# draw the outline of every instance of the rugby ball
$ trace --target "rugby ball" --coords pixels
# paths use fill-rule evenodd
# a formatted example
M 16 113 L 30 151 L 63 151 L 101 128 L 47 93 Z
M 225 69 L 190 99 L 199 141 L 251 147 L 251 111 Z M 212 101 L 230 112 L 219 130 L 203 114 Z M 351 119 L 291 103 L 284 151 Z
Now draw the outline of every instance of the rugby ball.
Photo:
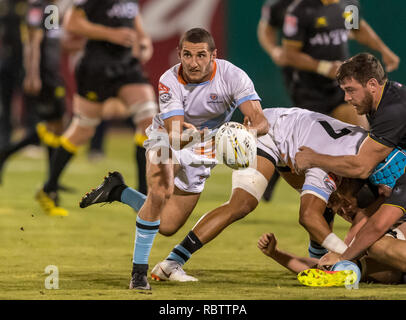
M 256 156 L 256 138 L 246 127 L 239 123 L 235 122 L 227 122 L 220 127 L 215 136 L 216 156 L 219 162 L 224 164 L 233 169 L 238 169 L 247 168 L 254 163 Z

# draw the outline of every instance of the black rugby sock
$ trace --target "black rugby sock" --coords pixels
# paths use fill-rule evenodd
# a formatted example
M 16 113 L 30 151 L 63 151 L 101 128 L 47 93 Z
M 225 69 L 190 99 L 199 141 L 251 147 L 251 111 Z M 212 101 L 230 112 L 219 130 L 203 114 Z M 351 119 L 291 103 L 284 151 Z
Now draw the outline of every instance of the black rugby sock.
M 135 157 L 137 165 L 137 166 L 138 188 L 136 189 L 140 192 L 144 194 L 147 194 L 147 190 L 146 171 L 146 149 L 142 146 L 136 145 L 135 152 Z
M 50 165 L 50 172 L 48 181 L 45 184 L 43 190 L 48 193 L 50 192 L 57 191 L 59 178 L 66 166 L 74 155 L 74 153 L 67 150 L 62 146 L 61 146 L 55 150 Z
M 188 234 L 181 243 L 174 247 L 172 251 L 165 260 L 173 260 L 178 262 L 182 265 L 188 261 L 193 253 L 200 249 L 203 245 L 199 239 L 192 230 Z

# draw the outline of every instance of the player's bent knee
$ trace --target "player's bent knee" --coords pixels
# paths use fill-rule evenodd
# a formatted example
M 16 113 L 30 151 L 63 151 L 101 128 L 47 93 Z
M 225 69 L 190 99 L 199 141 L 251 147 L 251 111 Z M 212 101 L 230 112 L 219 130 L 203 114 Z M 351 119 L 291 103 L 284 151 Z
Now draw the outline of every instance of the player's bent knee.
M 248 193 L 257 200 L 256 204 L 259 202 L 268 184 L 268 180 L 260 172 L 253 168 L 249 168 L 241 170 L 234 170 L 232 176 L 232 189 L 234 194 L 234 190 L 238 188 L 243 190 Z M 232 197 L 231 201 L 234 199 Z
M 163 225 L 161 224 L 159 229 L 159 233 L 164 236 L 169 237 L 175 234 L 182 226 L 169 225 L 171 226 Z

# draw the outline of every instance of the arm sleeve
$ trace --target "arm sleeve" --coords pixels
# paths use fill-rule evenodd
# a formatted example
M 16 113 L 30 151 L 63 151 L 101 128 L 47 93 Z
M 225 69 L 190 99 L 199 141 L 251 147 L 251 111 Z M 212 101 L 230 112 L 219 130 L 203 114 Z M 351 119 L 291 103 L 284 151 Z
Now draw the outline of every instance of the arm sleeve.
M 256 91 L 254 85 L 252 81 L 246 73 L 242 70 L 235 66 L 234 66 L 229 69 L 227 77 L 230 79 L 231 91 L 231 95 L 233 98 L 236 106 L 240 105 L 244 102 L 250 100 L 261 100 Z
M 304 43 L 307 37 L 307 23 L 308 17 L 307 17 L 304 9 L 299 6 L 295 6 L 291 5 L 287 10 L 286 14 L 284 18 L 283 29 L 283 36 L 284 40 L 299 42 Z
M 180 90 L 179 89 L 179 85 L 174 77 L 164 74 L 160 79 L 158 87 L 159 101 L 160 116 L 162 120 L 178 115 L 184 115 L 184 110 L 183 103 Z

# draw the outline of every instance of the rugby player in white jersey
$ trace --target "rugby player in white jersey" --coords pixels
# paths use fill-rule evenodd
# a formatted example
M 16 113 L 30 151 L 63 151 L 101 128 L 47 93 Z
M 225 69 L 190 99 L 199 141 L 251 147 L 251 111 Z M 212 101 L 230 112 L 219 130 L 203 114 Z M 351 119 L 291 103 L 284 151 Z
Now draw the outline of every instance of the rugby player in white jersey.
M 270 108 L 263 110 L 270 128 L 267 134 L 258 138 L 257 162 L 255 167 L 234 171 L 232 178 L 232 192 L 230 200 L 202 217 L 181 243 L 176 246 L 165 260 L 157 264 L 151 271 L 152 278 L 159 280 L 190 281 L 186 275 L 180 277 L 172 275 L 175 270 L 180 268 L 190 258 L 192 254 L 213 239 L 230 224 L 244 217 L 256 208 L 269 181 L 276 168 L 280 172 L 282 177 L 294 188 L 300 192 L 300 205 L 299 222 L 307 230 L 311 237 L 329 251 L 336 252 L 344 252 L 348 246 L 334 234 L 323 216 L 327 204 L 330 196 L 337 188 L 341 181 L 340 177 L 334 176 L 318 168 L 313 168 L 306 171 L 304 175 L 299 176 L 294 173 L 294 163 L 295 155 L 301 145 L 310 146 L 316 150 L 333 155 L 343 154 L 352 155 L 356 154 L 361 144 L 367 136 L 367 132 L 362 128 L 345 123 L 325 115 L 298 108 Z
M 175 233 L 185 222 L 196 205 L 204 186 L 205 182 L 216 163 L 212 140 L 218 128 L 224 123 L 230 120 L 233 112 L 239 108 L 249 129 L 255 130 L 258 136 L 266 134 L 270 128 L 262 111 L 259 97 L 251 80 L 245 72 L 227 61 L 216 58 L 217 51 L 211 34 L 204 29 L 195 28 L 186 32 L 181 38 L 179 44 L 179 57 L 181 62 L 168 70 L 161 76 L 159 86 L 159 102 L 160 112 L 154 119 L 152 124 L 147 130 L 148 140 L 143 144 L 147 151 L 147 171 L 148 191 L 147 198 L 135 190 L 126 186 L 122 177 L 118 172 L 111 173 L 100 186 L 82 199 L 80 206 L 84 208 L 92 204 L 117 200 L 127 204 L 138 211 L 132 275 L 129 289 L 151 290 L 147 279 L 148 259 L 155 236 L 157 232 L 169 236 Z M 174 270 L 182 277 L 187 277 L 187 282 L 196 279 L 186 276 L 181 268 Z

